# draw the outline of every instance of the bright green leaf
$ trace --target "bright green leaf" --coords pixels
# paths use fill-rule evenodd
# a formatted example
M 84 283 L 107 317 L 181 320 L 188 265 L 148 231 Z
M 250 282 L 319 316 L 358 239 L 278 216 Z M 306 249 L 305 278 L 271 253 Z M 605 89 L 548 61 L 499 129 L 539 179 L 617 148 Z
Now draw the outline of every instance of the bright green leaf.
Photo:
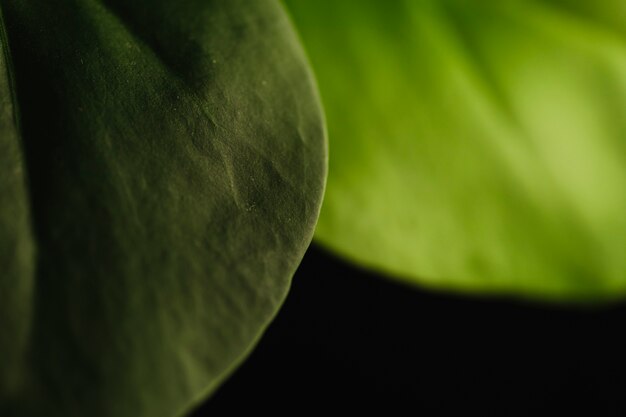
M 0 415 L 12 417 L 171 417 L 183 413 L 215 388 L 250 350 L 283 301 L 293 273 L 311 239 L 323 191 L 326 167 L 326 150 L 323 120 L 312 76 L 290 24 L 277 0 L 136 0 L 0 0 L 4 32 L 0 62 L 0 342 Z
M 288 4 L 310 54 L 319 81 L 328 120 L 331 152 L 327 193 L 316 236 L 325 245 L 354 260 L 422 285 L 486 293 L 513 294 L 559 300 L 594 300 L 620 297 L 626 293 L 626 7 L 621 0 L 578 2 L 573 0 L 531 1 L 410 0 L 387 2 L 375 0 L 288 0 Z

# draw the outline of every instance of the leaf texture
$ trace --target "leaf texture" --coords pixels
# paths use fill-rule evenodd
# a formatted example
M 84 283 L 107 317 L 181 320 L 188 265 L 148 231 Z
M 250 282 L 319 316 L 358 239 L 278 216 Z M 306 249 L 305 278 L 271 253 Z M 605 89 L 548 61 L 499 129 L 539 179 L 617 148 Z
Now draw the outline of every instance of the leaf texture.
M 159 0 L 2 0 L 4 38 L 0 85 L 0 258 L 3 268 L 0 285 L 0 362 L 2 383 L 0 415 L 24 417 L 123 417 L 180 415 L 212 391 L 246 355 L 283 302 L 293 274 L 313 234 L 324 187 L 326 171 L 325 129 L 313 77 L 285 12 L 277 1 Z

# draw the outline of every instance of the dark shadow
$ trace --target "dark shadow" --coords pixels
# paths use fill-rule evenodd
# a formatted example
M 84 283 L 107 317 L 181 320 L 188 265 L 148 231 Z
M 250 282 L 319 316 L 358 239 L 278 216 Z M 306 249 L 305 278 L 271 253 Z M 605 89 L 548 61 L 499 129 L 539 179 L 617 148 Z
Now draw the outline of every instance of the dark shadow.
M 348 409 L 357 413 L 380 408 L 405 410 L 391 415 L 455 416 L 499 416 L 566 415 L 572 412 L 596 416 L 626 416 L 626 343 L 621 336 L 626 317 L 626 306 L 617 306 L 591 311 L 536 306 L 520 303 L 445 295 L 411 289 L 352 267 L 316 247 L 311 247 L 297 273 L 287 302 L 253 354 L 225 385 L 192 417 L 272 413 L 282 415 L 298 415 L 300 411 Z

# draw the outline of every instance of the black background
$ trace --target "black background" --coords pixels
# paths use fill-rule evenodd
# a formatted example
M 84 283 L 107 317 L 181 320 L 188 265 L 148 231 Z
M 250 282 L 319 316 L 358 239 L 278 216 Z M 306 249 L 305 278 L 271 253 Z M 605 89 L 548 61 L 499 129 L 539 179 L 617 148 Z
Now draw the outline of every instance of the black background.
M 303 411 L 326 411 L 349 410 L 356 413 L 382 409 L 393 415 L 455 416 L 520 416 L 581 414 L 591 416 L 626 416 L 626 338 L 622 337 L 626 319 L 626 304 L 590 309 L 558 307 L 511 300 L 484 299 L 417 290 L 354 267 L 315 246 L 311 246 L 296 275 L 286 303 L 250 357 L 214 395 L 192 417 L 255 414 L 299 415 Z

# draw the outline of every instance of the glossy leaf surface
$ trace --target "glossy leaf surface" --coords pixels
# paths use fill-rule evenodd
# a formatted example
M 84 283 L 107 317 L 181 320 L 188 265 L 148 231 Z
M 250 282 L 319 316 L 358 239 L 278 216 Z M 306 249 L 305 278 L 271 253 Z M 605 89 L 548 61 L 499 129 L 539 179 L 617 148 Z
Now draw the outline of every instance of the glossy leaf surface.
M 277 1 L 147 0 L 2 0 L 4 38 L 0 73 L 0 257 L 3 272 L 0 278 L 0 415 L 24 417 L 169 417 L 179 415 L 210 393 L 246 355 L 282 303 L 292 275 L 312 237 L 325 182 L 326 152 L 324 125 L 313 79 L 287 16 Z
M 287 4 L 302 35 L 316 72 L 328 118 L 331 153 L 327 194 L 315 237 L 323 244 L 356 261 L 422 285 L 483 293 L 511 294 L 559 300 L 594 300 L 616 298 L 626 293 L 626 10 L 622 1 L 467 1 L 287 0 Z

